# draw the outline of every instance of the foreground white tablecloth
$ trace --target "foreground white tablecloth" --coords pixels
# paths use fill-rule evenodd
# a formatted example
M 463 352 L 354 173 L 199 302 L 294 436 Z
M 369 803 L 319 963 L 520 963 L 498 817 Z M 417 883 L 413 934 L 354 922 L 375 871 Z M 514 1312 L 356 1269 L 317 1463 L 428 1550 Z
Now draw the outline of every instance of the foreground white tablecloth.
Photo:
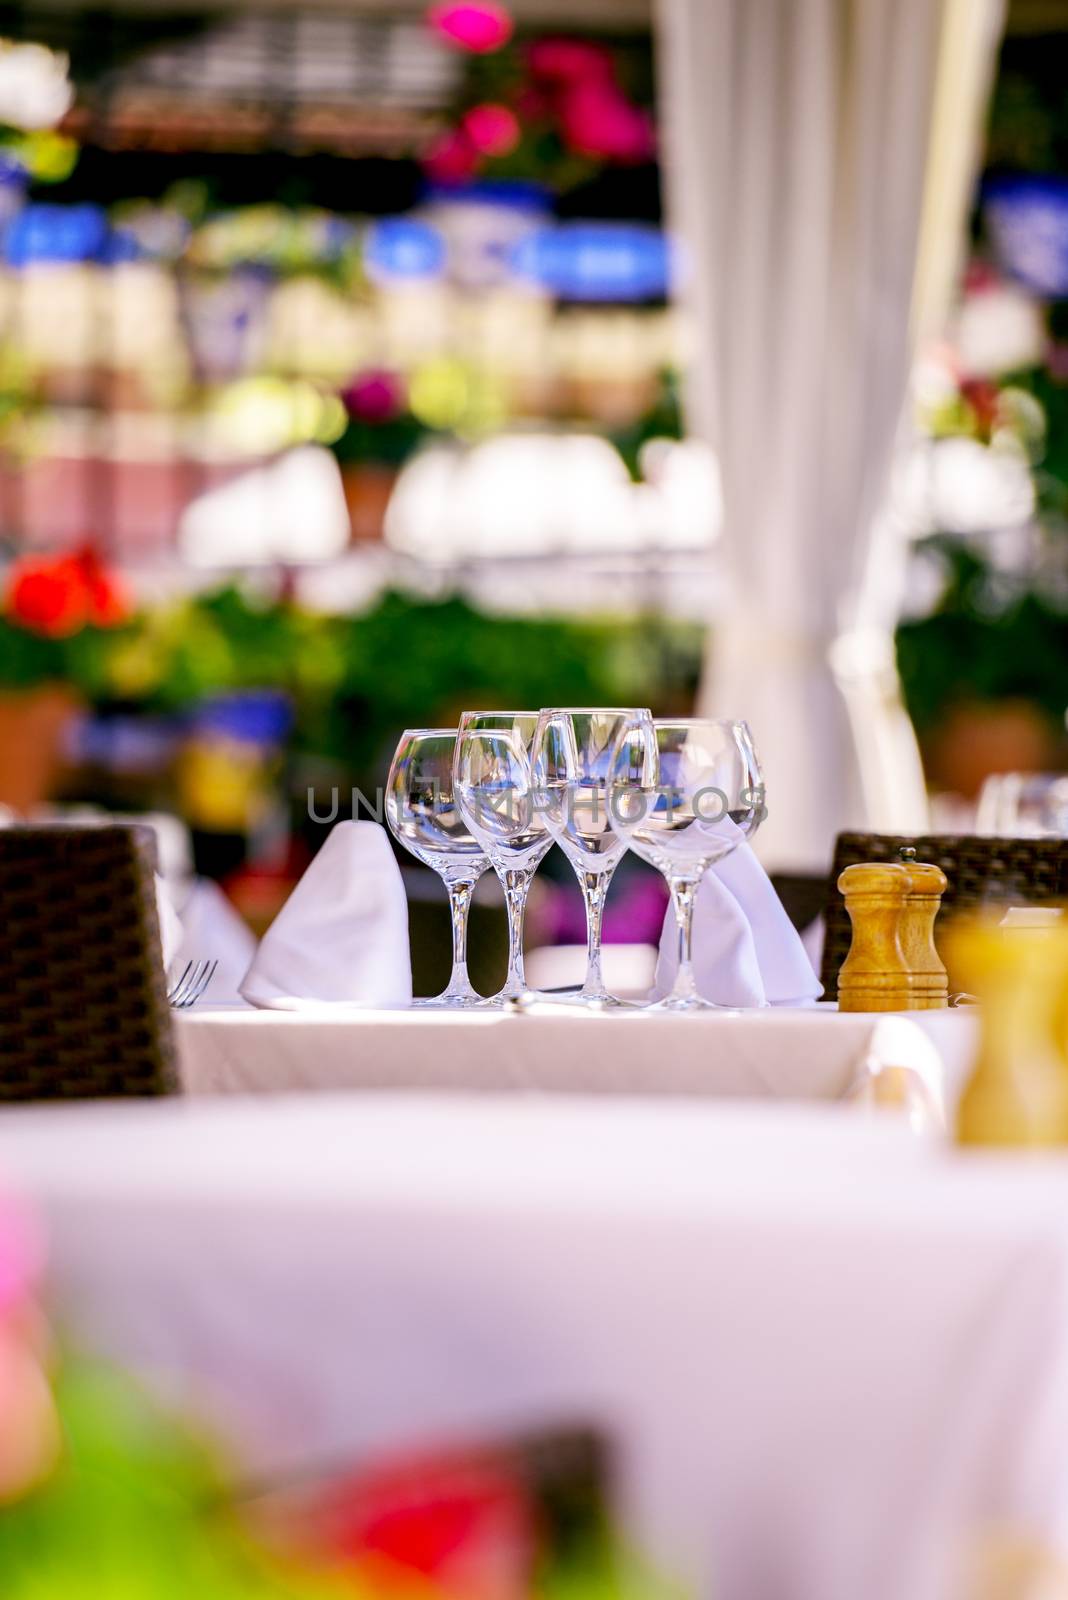
M 43 1205 L 51 1226 L 57 1300 L 81 1340 L 154 1373 L 223 1422 L 253 1472 L 293 1473 L 376 1451 L 478 1432 L 590 1420 L 618 1440 L 622 1511 L 648 1552 L 718 1600 L 974 1600 L 1031 1593 L 1022 1585 L 988 1592 L 966 1575 L 970 1563 L 1013 1547 L 1051 1551 L 1068 1537 L 1068 1164 L 962 1154 L 909 1136 L 899 1118 L 861 1122 L 845 1108 L 502 1097 L 352 1096 L 11 1111 L 0 1118 L 0 1172 Z
M 954 1103 L 974 1045 L 974 1016 L 964 1012 L 881 1016 L 839 1014 L 834 1008 L 787 1008 L 693 1016 L 625 1014 L 595 1015 L 563 1009 L 538 1014 L 336 1010 L 326 1006 L 297 1013 L 200 1008 L 175 1015 L 183 1085 L 189 1093 L 266 1092 L 296 1089 L 531 1090 L 585 1094 L 640 1094 L 836 1100 L 858 1093 L 882 1068 L 903 1068 L 917 1075 L 936 1103 Z

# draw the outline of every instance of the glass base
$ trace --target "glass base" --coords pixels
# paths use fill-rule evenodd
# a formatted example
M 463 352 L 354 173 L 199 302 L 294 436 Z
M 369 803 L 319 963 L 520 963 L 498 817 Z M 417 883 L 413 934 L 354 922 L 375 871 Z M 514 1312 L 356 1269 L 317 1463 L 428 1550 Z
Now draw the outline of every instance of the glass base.
M 699 995 L 674 997 L 670 995 L 660 1000 L 649 1004 L 644 1008 L 647 1013 L 691 1013 L 714 1012 L 730 1014 L 737 1014 L 737 1008 L 712 1002 Z
M 451 994 L 446 991 L 435 997 L 414 997 L 411 1003 L 412 1008 L 424 1008 L 450 1010 L 474 1009 L 486 1004 L 485 998 L 476 992 Z
M 501 1010 L 516 1009 L 521 1011 L 538 1002 L 563 998 L 550 993 L 544 993 L 531 988 L 512 988 L 507 987 L 482 1002 L 483 1009 Z
M 598 995 L 588 995 L 582 989 L 553 990 L 534 992 L 532 998 L 548 1003 L 579 1006 L 592 1010 L 636 1010 L 645 1008 L 645 1002 L 623 999 L 609 993 Z

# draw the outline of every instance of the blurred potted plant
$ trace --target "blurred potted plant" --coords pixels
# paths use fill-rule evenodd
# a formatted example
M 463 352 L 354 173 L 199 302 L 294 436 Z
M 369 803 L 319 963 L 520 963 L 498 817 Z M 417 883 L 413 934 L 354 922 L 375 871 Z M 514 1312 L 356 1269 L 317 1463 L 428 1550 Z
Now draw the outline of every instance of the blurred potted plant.
M 470 55 L 461 95 L 451 125 L 440 131 L 422 156 L 428 178 L 444 186 L 459 186 L 477 179 L 522 179 L 560 194 L 588 181 L 606 166 L 631 166 L 652 160 L 655 146 L 652 117 L 623 84 L 615 53 L 601 44 L 574 37 L 543 37 L 502 51 Z
M 9 568 L 0 601 L 0 804 L 26 814 L 49 798 L 60 767 L 65 732 L 85 693 L 91 693 L 100 676 L 110 634 L 128 618 L 128 604 L 118 583 L 89 546 L 68 555 L 20 557 Z
M 1013 289 L 981 258 L 969 265 L 955 348 L 930 353 L 918 391 L 917 422 L 926 440 L 911 487 L 902 479 L 904 514 L 913 518 L 912 605 L 897 629 L 898 661 L 906 702 L 918 733 L 932 786 L 972 800 L 989 774 L 1060 769 L 1068 758 L 1064 722 L 1068 696 L 1068 370 L 1062 358 L 1068 326 L 1065 301 L 1042 307 Z
M 47 1242 L 35 1219 L 0 1193 L 0 1591 L 6 1600 L 96 1600 L 185 1600 L 476 1600 L 678 1600 L 679 1594 L 624 1548 L 606 1512 L 600 1443 L 579 1432 L 501 1443 L 475 1444 L 357 1463 L 355 1468 L 249 1490 L 207 1430 L 208 1417 L 176 1414 L 124 1373 L 87 1359 L 54 1338 L 42 1307 Z
M 343 431 L 331 446 L 341 472 L 354 544 L 381 539 L 387 505 L 400 469 L 430 430 L 410 409 L 403 379 L 387 370 L 367 370 L 357 375 L 341 393 L 346 419 Z
M 356 230 L 350 222 L 326 212 L 266 204 L 201 216 L 182 243 L 176 261 L 179 308 L 197 378 L 203 384 L 228 381 L 254 369 L 261 362 L 268 333 L 269 308 L 276 284 L 286 278 L 314 275 L 339 288 L 350 289 L 359 276 L 359 250 Z M 206 204 L 205 196 L 186 196 L 190 209 Z
M 573 37 L 544 37 L 505 48 L 469 53 L 458 97 L 446 125 L 439 129 L 421 153 L 423 169 L 432 186 L 427 214 L 447 240 L 450 276 L 475 290 L 502 282 L 509 276 L 509 261 L 524 241 L 551 221 L 553 199 L 593 181 L 605 168 L 633 168 L 652 161 L 655 148 L 652 116 L 624 83 L 624 56 L 598 43 Z

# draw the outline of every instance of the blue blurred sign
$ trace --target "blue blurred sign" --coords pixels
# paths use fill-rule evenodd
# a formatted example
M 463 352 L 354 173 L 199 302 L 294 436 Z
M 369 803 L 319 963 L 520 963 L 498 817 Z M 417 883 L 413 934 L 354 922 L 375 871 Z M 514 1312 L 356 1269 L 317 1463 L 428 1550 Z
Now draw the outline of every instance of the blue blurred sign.
M 11 220 L 6 232 L 4 250 L 7 261 L 16 268 L 34 262 L 74 262 L 99 259 L 106 254 L 109 231 L 106 213 L 98 206 L 89 203 L 72 206 L 45 204 L 29 204 Z
M 426 223 L 399 217 L 377 221 L 368 229 L 364 246 L 364 264 L 369 277 L 376 281 L 402 279 L 421 279 L 438 277 L 444 272 L 446 261 L 446 243 L 440 232 Z
M 1061 177 L 1036 175 L 1007 176 L 988 178 L 983 185 L 983 207 L 988 231 L 1001 265 L 1012 276 L 1039 295 L 1049 298 L 1068 298 L 1068 181 Z
M 196 733 L 225 736 L 240 742 L 270 746 L 283 742 L 289 733 L 293 719 L 292 704 L 284 693 L 271 690 L 246 690 L 218 696 L 204 700 L 192 713 L 191 724 Z
M 512 252 L 510 264 L 517 277 L 534 283 L 564 300 L 626 302 L 666 297 L 671 279 L 671 251 L 666 237 L 657 229 L 636 224 L 575 222 L 541 229 L 520 241 Z

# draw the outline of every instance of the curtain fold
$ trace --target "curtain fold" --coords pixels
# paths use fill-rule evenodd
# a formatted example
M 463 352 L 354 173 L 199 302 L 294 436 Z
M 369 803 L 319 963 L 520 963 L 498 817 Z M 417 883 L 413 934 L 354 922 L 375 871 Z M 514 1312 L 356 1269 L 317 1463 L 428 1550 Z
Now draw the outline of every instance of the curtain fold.
M 705 712 L 749 716 L 766 766 L 769 812 L 760 840 L 763 858 L 781 867 L 825 866 L 834 835 L 842 826 L 923 827 L 926 800 L 916 745 L 898 693 L 891 638 L 902 574 L 901 553 L 879 513 L 885 494 L 916 334 L 936 323 L 954 283 L 953 249 L 962 232 L 1001 0 L 659 0 L 660 71 L 669 207 L 682 245 L 684 289 L 694 320 L 698 352 L 689 395 L 691 423 L 716 449 L 722 474 L 727 603 L 713 620 L 710 656 L 700 698 Z

